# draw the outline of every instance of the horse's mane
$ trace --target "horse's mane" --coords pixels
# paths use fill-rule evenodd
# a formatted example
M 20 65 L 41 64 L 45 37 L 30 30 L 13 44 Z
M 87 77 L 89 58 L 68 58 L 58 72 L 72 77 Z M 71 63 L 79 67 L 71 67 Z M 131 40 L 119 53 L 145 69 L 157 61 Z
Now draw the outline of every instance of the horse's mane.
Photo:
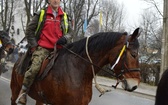
M 110 49 L 114 47 L 116 43 L 122 35 L 127 35 L 126 31 L 125 33 L 113 32 L 101 32 L 96 34 L 95 34 L 90 37 L 88 43 L 89 52 L 97 51 L 104 50 L 102 51 Z M 85 53 L 86 39 L 87 38 L 84 38 L 80 40 L 73 43 L 67 45 L 66 48 L 67 48 L 80 55 L 83 55 Z M 62 53 L 66 52 L 65 48 L 61 53 Z

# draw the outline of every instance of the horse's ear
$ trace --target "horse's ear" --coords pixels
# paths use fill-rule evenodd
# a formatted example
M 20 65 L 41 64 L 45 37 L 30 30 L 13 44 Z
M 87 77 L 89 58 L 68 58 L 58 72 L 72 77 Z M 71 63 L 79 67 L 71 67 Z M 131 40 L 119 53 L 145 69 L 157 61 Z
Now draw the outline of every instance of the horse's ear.
M 139 37 L 142 31 L 142 28 L 137 28 L 137 30 L 136 28 L 131 36 L 131 40 L 135 39 Z

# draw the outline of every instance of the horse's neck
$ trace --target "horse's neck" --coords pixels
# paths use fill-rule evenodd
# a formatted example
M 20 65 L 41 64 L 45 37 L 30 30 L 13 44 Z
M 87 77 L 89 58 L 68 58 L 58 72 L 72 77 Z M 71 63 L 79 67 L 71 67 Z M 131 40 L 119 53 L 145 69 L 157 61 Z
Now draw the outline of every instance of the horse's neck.
M 94 69 L 95 73 L 99 72 L 101 70 L 100 67 L 101 69 L 104 65 L 108 64 L 108 60 L 105 56 L 105 55 L 97 53 L 92 55 L 87 55 L 86 59 L 91 63 L 87 66 L 91 67 L 92 68 L 90 69 Z M 90 56 L 90 60 L 89 58 Z M 94 66 L 92 67 L 90 66 Z
M 100 68 L 96 69 L 95 73 L 96 72 L 97 73 L 98 72 L 102 69 L 99 69 L 106 65 L 110 63 L 114 63 L 119 53 L 118 51 L 117 53 L 118 49 L 114 49 L 116 48 L 106 51 L 98 52 L 92 55 L 90 55 L 91 58 L 94 65 L 98 66 Z

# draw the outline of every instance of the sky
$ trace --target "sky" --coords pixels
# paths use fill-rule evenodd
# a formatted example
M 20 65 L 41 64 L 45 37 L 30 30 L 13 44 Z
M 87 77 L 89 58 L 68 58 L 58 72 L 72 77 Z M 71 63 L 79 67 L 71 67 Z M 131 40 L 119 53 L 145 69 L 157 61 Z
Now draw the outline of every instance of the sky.
M 118 0 L 116 1 L 120 4 L 123 4 L 125 9 L 124 9 L 126 12 L 125 18 L 125 22 L 127 26 L 128 31 L 132 31 L 133 27 L 138 26 L 140 22 L 141 16 L 144 11 L 150 8 L 152 8 L 156 11 L 157 10 L 153 7 L 152 7 L 153 5 L 144 1 L 145 0 Z M 155 0 L 155 2 L 156 2 L 160 5 L 158 5 L 162 12 L 163 6 L 163 0 Z

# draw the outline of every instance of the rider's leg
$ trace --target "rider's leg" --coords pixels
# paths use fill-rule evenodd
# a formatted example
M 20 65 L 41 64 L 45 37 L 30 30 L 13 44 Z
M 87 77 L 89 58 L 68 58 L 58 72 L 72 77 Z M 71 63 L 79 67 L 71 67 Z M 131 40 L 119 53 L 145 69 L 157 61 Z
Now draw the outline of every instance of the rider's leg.
M 22 88 L 19 94 L 18 100 L 18 104 L 19 103 L 25 104 L 27 100 L 27 94 L 31 85 L 32 85 L 35 78 L 39 71 L 43 60 L 49 55 L 50 51 L 46 49 L 39 46 L 37 48 L 32 55 L 32 63 L 30 67 L 26 73 L 25 74 L 23 82 Z

